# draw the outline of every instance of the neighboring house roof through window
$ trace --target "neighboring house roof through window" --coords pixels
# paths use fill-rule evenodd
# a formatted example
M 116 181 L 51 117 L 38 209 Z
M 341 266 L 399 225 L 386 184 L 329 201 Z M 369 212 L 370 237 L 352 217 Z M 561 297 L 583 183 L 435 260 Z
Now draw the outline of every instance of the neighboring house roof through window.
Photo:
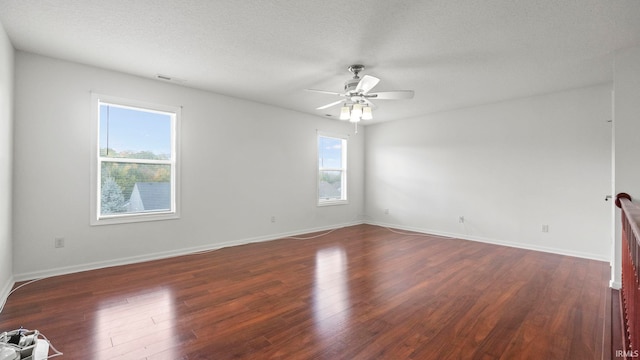
M 171 187 L 169 182 L 137 182 L 134 186 L 129 203 L 129 211 L 144 211 L 165 210 L 170 209 L 171 203 Z

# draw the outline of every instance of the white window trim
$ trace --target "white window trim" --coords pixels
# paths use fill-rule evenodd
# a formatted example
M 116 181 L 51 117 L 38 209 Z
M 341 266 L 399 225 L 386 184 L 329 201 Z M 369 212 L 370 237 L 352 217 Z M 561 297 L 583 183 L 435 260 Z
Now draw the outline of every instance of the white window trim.
M 164 105 L 145 102 L 106 95 L 92 93 L 91 106 L 92 117 L 91 136 L 91 168 L 90 225 L 104 225 L 176 219 L 180 218 L 180 168 L 179 133 L 181 113 L 181 107 Z M 100 197 L 101 161 L 99 157 L 100 151 L 99 147 L 100 131 L 99 123 L 100 119 L 99 106 L 101 102 L 111 103 L 124 107 L 141 108 L 145 110 L 166 113 L 175 113 L 175 118 L 172 124 L 172 131 L 173 137 L 171 153 L 173 157 L 170 161 L 173 168 L 171 173 L 172 191 L 172 210 L 146 213 L 107 215 L 100 216 Z M 130 159 L 118 159 L 118 162 L 155 163 L 166 163 L 166 161 Z
M 318 207 L 340 205 L 344 205 L 349 204 L 348 190 L 349 186 L 348 185 L 349 177 L 348 173 L 349 169 L 347 160 L 348 154 L 348 143 L 349 135 L 319 131 L 318 129 L 316 136 L 316 164 L 315 168 L 316 178 L 316 202 Z M 344 140 L 344 146 L 342 150 L 342 160 L 343 168 L 336 169 L 326 168 L 322 170 L 336 170 L 343 171 L 342 180 L 343 185 L 342 194 L 343 199 L 337 199 L 326 200 L 320 199 L 319 189 L 320 181 L 319 171 L 320 167 L 319 160 L 320 156 L 319 151 L 319 145 L 320 137 L 329 137 Z

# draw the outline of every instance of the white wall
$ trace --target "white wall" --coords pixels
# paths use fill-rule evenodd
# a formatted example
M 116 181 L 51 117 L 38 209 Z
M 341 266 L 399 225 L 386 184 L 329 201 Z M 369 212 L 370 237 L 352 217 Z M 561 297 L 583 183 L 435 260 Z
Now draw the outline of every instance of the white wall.
M 192 250 L 266 239 L 361 222 L 363 198 L 363 152 L 365 131 L 355 136 L 352 127 L 344 123 L 179 86 L 53 59 L 18 51 L 16 57 L 14 228 L 15 247 L 14 270 L 16 279 L 31 278 L 170 255 Z M 89 226 L 90 192 L 91 92 L 162 104 L 182 106 L 181 143 L 182 181 L 181 219 L 118 225 Z M 349 151 L 349 206 L 316 207 L 316 130 L 350 134 Z M 54 250 L 55 236 L 64 236 L 66 247 Z M 277 217 L 275 224 L 270 221 L 272 215 Z
M 604 196 L 611 193 L 611 85 L 604 85 L 458 110 L 424 117 L 369 126 L 356 135 L 348 124 L 165 83 L 25 53 L 16 52 L 13 209 L 14 271 L 17 280 L 179 254 L 188 251 L 267 239 L 359 222 L 359 214 L 366 214 L 367 222 L 465 238 L 609 261 L 611 246 L 611 202 L 604 202 Z M 182 185 L 182 216 L 181 220 L 100 226 L 89 226 L 90 177 L 91 91 L 149 102 L 183 106 L 181 131 Z M 350 134 L 350 204 L 346 206 L 315 207 L 315 129 Z M 53 238 L 65 236 L 66 248 L 54 249 Z M 11 134 L 11 115 L 1 127 Z M 541 232 L 542 224 L 549 224 L 549 233 Z M 10 230 L 4 247 L 11 248 Z M 458 223 L 458 216 L 465 216 L 465 224 Z
M 13 92 L 14 50 L 1 24 L 0 25 L 0 309 L 8 293 L 13 285 L 12 256 L 12 188 L 13 128 Z
M 424 117 L 375 125 L 367 128 L 365 172 L 365 212 L 368 222 L 444 235 L 609 261 L 611 246 L 611 202 L 604 202 L 605 196 L 611 193 L 611 122 L 611 85 L 604 85 L 457 110 Z M 544 234 L 541 227 L 546 224 L 550 230 Z M 459 223 L 459 216 L 464 216 L 464 223 Z
M 630 194 L 635 202 L 640 201 L 640 101 L 640 46 L 617 52 L 615 59 L 614 90 L 614 131 L 615 135 L 614 140 L 615 167 L 614 178 L 614 194 L 622 192 Z M 616 210 L 616 231 L 615 254 L 612 269 L 612 286 L 619 289 L 621 282 L 621 263 L 620 252 L 621 246 L 620 211 Z

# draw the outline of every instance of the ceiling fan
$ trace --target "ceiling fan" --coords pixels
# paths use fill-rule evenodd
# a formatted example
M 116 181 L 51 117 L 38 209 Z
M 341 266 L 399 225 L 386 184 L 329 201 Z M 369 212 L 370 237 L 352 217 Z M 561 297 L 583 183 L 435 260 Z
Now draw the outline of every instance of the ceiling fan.
M 353 78 L 346 81 L 344 85 L 344 93 L 312 89 L 306 89 L 309 91 L 340 96 L 343 99 L 318 107 L 317 110 L 323 110 L 341 104 L 340 120 L 347 120 L 356 123 L 362 120 L 368 120 L 372 119 L 372 114 L 371 110 L 376 107 L 370 100 L 387 100 L 410 99 L 414 97 L 414 90 L 401 90 L 377 92 L 370 92 L 381 80 L 373 76 L 365 75 L 360 79 L 359 73 L 366 67 L 360 64 L 355 64 L 348 67 L 349 71 L 354 74 Z

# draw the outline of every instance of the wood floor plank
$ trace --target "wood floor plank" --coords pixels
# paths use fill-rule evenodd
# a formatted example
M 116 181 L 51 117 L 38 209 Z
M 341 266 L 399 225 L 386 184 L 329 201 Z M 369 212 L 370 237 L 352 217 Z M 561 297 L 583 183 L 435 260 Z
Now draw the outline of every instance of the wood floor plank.
M 369 225 L 360 225 L 339 229 L 312 239 L 285 239 L 226 248 L 198 254 L 43 279 L 17 290 L 8 300 L 0 317 L 0 331 L 21 327 L 41 330 L 68 359 L 436 359 L 599 359 L 603 351 L 603 324 L 607 319 L 608 263 L 469 241 L 396 231 Z

